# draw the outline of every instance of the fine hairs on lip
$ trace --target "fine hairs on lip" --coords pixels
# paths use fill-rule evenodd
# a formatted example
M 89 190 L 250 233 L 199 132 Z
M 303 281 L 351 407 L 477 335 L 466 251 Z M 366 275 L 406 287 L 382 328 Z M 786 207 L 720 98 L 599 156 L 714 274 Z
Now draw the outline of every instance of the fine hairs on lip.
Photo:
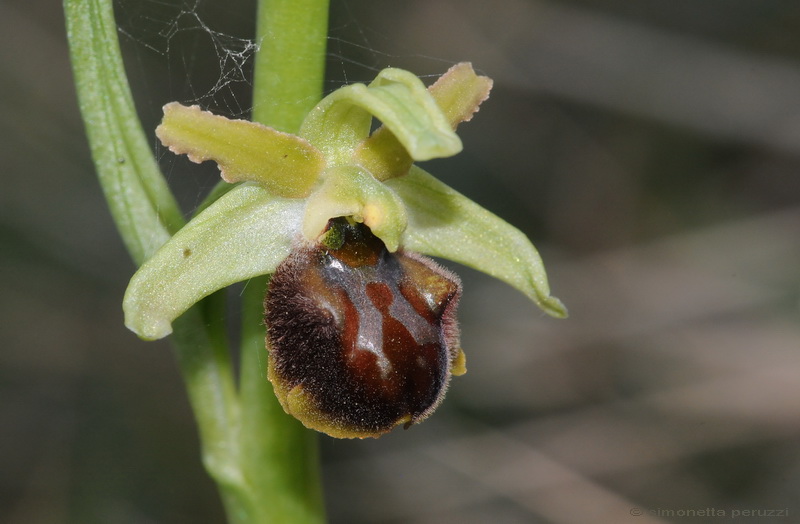
M 413 254 L 388 252 L 382 242 L 364 225 L 334 221 L 333 227 L 344 229 L 343 243 L 335 249 L 321 245 L 299 248 L 282 263 L 273 276 L 265 303 L 271 380 L 284 408 L 308 426 L 335 436 L 356 437 L 377 436 L 400 424 L 411 425 L 427 417 L 440 403 L 460 352 L 455 311 L 461 290 L 458 278 L 425 257 Z

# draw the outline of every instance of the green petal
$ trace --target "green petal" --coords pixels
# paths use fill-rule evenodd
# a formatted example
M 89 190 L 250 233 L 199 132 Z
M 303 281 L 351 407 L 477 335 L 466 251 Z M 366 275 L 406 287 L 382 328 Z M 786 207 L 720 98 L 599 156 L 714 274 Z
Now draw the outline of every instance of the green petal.
M 299 236 L 304 204 L 304 200 L 275 197 L 257 184 L 243 184 L 223 196 L 196 217 L 176 234 L 135 273 L 127 289 L 123 303 L 126 326 L 144 339 L 159 339 L 172 332 L 171 322 L 196 302 L 215 291 L 236 282 L 272 272 L 289 253 L 293 243 Z
M 174 153 L 188 155 L 189 159 L 197 163 L 212 159 L 218 164 L 224 180 L 231 183 L 253 180 L 277 195 L 289 198 L 298 198 L 307 196 L 323 169 L 324 161 L 321 152 L 305 140 L 297 136 L 281 132 L 254 122 L 242 120 L 232 120 L 202 110 L 197 106 L 186 107 L 174 102 L 164 106 L 164 119 L 156 130 L 157 137 Z
M 397 251 L 401 236 L 407 224 L 404 204 L 396 193 L 377 180 L 367 171 L 357 166 L 340 166 L 332 168 L 324 174 L 324 183 L 308 199 L 303 227 L 304 236 L 307 240 L 314 241 L 324 232 L 330 218 L 347 216 L 364 223 L 369 227 L 373 234 L 382 240 L 389 251 Z
M 427 89 L 454 130 L 461 122 L 469 121 L 478 110 L 481 103 L 487 99 L 492 86 L 492 80 L 487 77 L 476 75 L 470 63 L 459 63 L 452 67 Z M 358 146 L 355 154 L 359 164 L 367 169 L 380 181 L 406 174 L 414 161 L 388 127 L 382 126 Z
M 453 66 L 434 83 L 430 86 L 429 91 L 440 107 L 454 130 L 461 123 L 471 120 L 472 116 L 478 111 L 479 107 L 489 96 L 493 83 L 490 78 L 476 75 L 470 63 L 463 62 Z
M 444 258 L 472 267 L 506 282 L 524 293 L 547 313 L 555 317 L 567 317 L 567 309 L 557 298 L 551 296 L 543 263 L 536 249 L 522 232 L 415 166 L 405 176 L 389 179 L 386 184 L 398 193 L 406 205 L 409 223 L 402 241 L 403 247 L 409 250 Z
M 413 159 L 419 161 L 454 155 L 462 150 L 461 141 L 453 131 L 446 117 L 422 82 L 411 73 L 398 69 L 389 68 L 382 71 L 370 85 L 352 84 L 339 89 L 327 97 L 311 111 L 302 125 L 300 134 L 324 152 L 330 165 L 345 163 L 350 159 L 355 148 L 368 136 L 373 116 L 379 119 L 397 138 Z

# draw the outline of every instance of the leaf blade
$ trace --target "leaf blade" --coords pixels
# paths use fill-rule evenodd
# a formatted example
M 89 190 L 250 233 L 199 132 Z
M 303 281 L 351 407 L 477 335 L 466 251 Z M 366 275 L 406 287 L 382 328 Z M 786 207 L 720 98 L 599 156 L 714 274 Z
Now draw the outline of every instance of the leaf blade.
M 135 109 L 121 57 L 111 2 L 103 0 L 65 0 L 64 4 L 71 58 L 80 107 L 97 173 L 112 215 L 128 250 L 139 265 L 153 253 L 176 231 L 186 222 L 155 160 Z

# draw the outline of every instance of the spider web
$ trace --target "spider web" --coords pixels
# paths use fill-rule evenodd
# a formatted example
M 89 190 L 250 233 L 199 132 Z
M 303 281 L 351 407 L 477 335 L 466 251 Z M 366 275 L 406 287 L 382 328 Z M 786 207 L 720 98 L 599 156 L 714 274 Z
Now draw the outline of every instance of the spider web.
M 146 131 L 154 129 L 161 117 L 161 108 L 166 102 L 176 101 L 189 105 L 196 104 L 207 110 L 233 118 L 248 119 L 252 108 L 252 80 L 254 57 L 259 45 L 255 38 L 256 0 L 116 0 L 115 6 L 118 29 L 129 79 Z M 388 66 L 402 67 L 418 72 L 422 63 L 422 70 L 441 73 L 453 62 L 417 54 L 401 46 L 393 34 L 372 28 L 376 17 L 386 15 L 389 4 L 377 4 L 355 0 L 332 2 L 327 53 L 325 93 L 330 92 L 347 83 L 370 81 L 378 71 Z M 163 169 L 184 209 L 195 209 L 220 178 L 216 167 L 209 162 L 199 166 L 168 153 L 153 136 L 153 143 Z
M 248 93 L 251 86 L 253 56 L 259 47 L 252 37 L 254 30 L 254 4 L 238 0 L 225 3 L 201 0 L 166 1 L 155 0 L 118 0 L 116 4 L 118 25 L 124 49 L 133 57 L 127 62 L 132 85 L 145 93 L 142 97 L 145 104 L 151 99 L 176 100 L 188 104 L 197 104 L 213 110 L 221 110 L 230 116 L 243 117 L 250 109 Z
M 198 104 L 207 109 L 235 117 L 246 117 L 252 106 L 251 96 L 253 61 L 259 43 L 254 39 L 256 6 L 254 0 L 116 0 L 118 27 L 134 89 L 146 92 L 145 98 L 175 100 L 188 104 Z M 409 61 L 425 61 L 437 64 L 434 70 L 445 71 L 453 62 L 408 52 L 391 53 L 380 50 L 399 47 L 391 36 L 369 28 L 368 15 L 359 14 L 369 3 L 335 1 L 332 9 L 328 53 L 326 93 L 350 81 L 369 82 L 376 72 L 390 65 L 402 67 Z M 372 6 L 373 11 L 379 11 L 381 7 Z

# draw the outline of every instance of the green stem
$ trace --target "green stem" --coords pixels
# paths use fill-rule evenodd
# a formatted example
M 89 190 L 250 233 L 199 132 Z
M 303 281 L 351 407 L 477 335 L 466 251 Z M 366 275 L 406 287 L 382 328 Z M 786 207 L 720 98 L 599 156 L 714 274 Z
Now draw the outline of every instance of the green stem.
M 257 487 L 261 497 L 258 501 L 259 514 L 264 518 L 257 522 L 318 523 L 325 522 L 321 487 L 316 433 L 305 428 L 295 419 L 287 415 L 279 403 L 266 376 L 267 358 L 263 320 L 263 299 L 267 281 L 265 277 L 249 281 L 243 294 L 242 309 L 241 383 L 242 423 L 240 447 L 243 459 L 242 468 L 248 481 Z
M 328 24 L 329 0 L 260 0 L 258 9 L 257 36 L 260 49 L 256 56 L 253 99 L 254 103 L 253 120 L 263 123 L 281 131 L 293 133 L 297 132 L 305 116 L 321 98 L 324 79 L 324 71 Z
M 317 436 L 283 411 L 266 376 L 265 330 L 263 323 L 263 297 L 267 284 L 266 277 L 249 281 L 243 293 L 242 310 L 241 379 L 240 392 L 242 411 L 241 452 L 246 459 L 242 464 L 246 480 L 259 488 L 258 512 L 264 522 L 319 523 L 325 521 L 320 478 Z M 253 120 L 287 132 L 296 132 L 308 111 L 322 98 L 328 14 L 328 0 L 260 0 L 257 31 L 260 47 L 255 64 Z
M 203 309 L 218 309 L 213 302 L 224 298 L 219 293 L 190 309 L 173 323 L 174 332 L 171 338 L 193 411 L 199 428 L 203 463 L 209 474 L 218 485 L 222 499 L 231 523 L 247 523 L 256 521 L 235 516 L 248 516 L 252 514 L 251 494 L 247 490 L 239 465 L 241 456 L 237 440 L 240 417 L 229 351 L 224 339 L 224 325 L 215 321 L 208 324 Z

